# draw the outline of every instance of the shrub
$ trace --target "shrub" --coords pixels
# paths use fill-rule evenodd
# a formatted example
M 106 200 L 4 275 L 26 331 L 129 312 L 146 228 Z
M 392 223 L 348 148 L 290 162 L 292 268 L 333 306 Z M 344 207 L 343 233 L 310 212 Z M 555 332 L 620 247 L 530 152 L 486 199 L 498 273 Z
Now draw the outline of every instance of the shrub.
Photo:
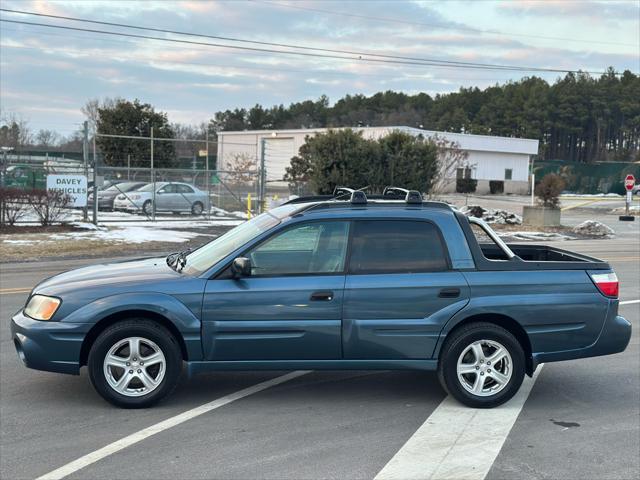
M 456 181 L 456 192 L 466 194 L 472 193 L 476 191 L 477 183 L 477 179 L 465 178 L 458 178 Z
M 504 193 L 504 181 L 500 181 L 492 180 L 493 181 L 489 181 L 490 193 L 493 194 L 500 194 Z
M 3 225 L 5 224 L 12 226 L 27 213 L 28 199 L 26 192 L 24 190 L 13 187 L 0 188 L 0 213 Z
M 535 188 L 535 194 L 537 197 L 538 201 L 542 206 L 550 208 L 557 208 L 559 205 L 559 196 L 566 186 L 564 181 L 558 174 L 546 174 Z
M 30 192 L 28 196 L 29 203 L 37 215 L 42 226 L 51 225 L 61 220 L 65 210 L 71 202 L 71 197 L 67 194 L 59 190 L 50 190 L 38 189 Z

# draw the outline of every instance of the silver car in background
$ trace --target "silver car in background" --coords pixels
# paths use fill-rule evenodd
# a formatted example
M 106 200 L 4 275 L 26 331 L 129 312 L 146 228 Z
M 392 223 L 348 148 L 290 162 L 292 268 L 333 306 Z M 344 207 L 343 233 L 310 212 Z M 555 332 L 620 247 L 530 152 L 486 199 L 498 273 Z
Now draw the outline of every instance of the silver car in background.
M 190 184 L 179 182 L 155 182 L 155 194 L 156 212 L 171 212 L 175 213 L 188 212 L 196 215 L 200 215 L 209 209 L 209 198 L 207 193 Z M 150 183 L 140 189 L 123 194 L 118 195 L 114 202 L 114 210 L 134 212 L 141 211 L 147 215 L 151 215 L 153 211 L 153 190 L 154 184 Z

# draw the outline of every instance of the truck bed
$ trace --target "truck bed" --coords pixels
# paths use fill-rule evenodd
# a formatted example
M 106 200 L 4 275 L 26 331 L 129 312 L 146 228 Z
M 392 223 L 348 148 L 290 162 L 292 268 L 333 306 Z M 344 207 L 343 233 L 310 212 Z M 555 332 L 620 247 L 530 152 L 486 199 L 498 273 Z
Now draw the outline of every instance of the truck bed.
M 506 244 L 520 259 L 525 261 L 540 262 L 601 262 L 601 260 L 573 252 L 545 245 L 513 244 Z M 493 260 L 507 260 L 506 255 L 495 244 L 483 243 L 479 245 L 486 258 Z

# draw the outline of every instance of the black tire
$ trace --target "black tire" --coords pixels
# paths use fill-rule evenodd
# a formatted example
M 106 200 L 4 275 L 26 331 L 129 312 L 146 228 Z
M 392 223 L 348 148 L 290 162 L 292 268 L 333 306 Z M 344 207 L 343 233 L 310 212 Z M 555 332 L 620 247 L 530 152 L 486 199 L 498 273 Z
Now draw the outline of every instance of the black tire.
M 142 208 L 143 213 L 148 216 L 152 215 L 152 201 L 150 200 L 148 200 L 144 202 Z
M 178 383 L 182 369 L 182 356 L 180 346 L 174 336 L 162 325 L 144 318 L 121 321 L 108 328 L 100 334 L 91 347 L 87 364 L 90 379 L 97 392 L 106 400 L 116 406 L 123 408 L 146 408 L 158 402 L 173 392 Z M 155 343 L 164 354 L 166 365 L 163 378 L 155 389 L 145 395 L 133 397 L 122 394 L 112 388 L 105 377 L 103 365 L 105 357 L 111 348 L 120 341 L 130 337 L 141 337 Z
M 506 402 L 516 394 L 523 382 L 525 371 L 525 354 L 523 348 L 514 335 L 507 330 L 495 324 L 483 322 L 478 322 L 466 325 L 448 335 L 440 353 L 438 375 L 441 384 L 446 391 L 463 404 L 475 408 L 493 408 Z M 511 370 L 511 376 L 505 386 L 494 394 L 483 396 L 474 394 L 465 388 L 458 377 L 457 371 L 458 359 L 467 347 L 480 340 L 486 340 L 500 343 L 507 350 L 511 358 L 510 366 Z M 462 375 L 469 379 L 475 377 Z
M 204 209 L 204 205 L 200 202 L 194 202 L 194 203 L 192 206 L 191 213 L 194 215 L 200 215 L 203 213 Z

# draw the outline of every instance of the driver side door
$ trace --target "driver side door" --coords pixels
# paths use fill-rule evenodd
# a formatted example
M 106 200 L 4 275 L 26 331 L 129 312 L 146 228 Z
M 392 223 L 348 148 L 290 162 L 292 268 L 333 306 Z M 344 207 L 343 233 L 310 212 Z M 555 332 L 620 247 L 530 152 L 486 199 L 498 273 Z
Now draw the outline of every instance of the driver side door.
M 251 276 L 232 278 L 224 274 L 207 282 L 203 305 L 203 337 L 205 358 L 212 360 L 299 360 L 340 359 L 342 355 L 341 334 L 341 320 L 346 258 L 350 221 L 328 220 L 298 223 L 279 231 L 244 254 L 252 262 Z

